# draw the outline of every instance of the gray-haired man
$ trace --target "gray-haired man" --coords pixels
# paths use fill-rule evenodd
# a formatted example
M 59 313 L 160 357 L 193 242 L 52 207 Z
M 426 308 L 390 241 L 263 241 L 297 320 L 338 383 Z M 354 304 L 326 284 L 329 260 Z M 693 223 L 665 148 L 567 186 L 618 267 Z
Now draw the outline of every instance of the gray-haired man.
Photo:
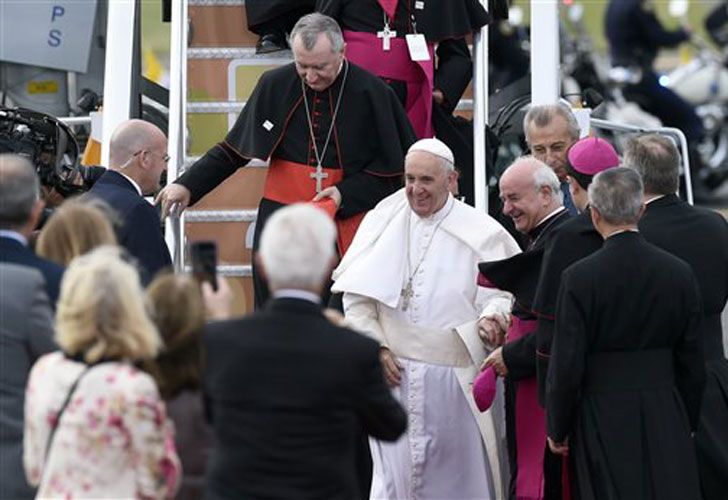
M 347 228 L 356 228 L 360 217 L 380 200 L 397 189 L 400 184 L 405 150 L 416 139 L 407 117 L 394 92 L 381 80 L 347 61 L 344 56 L 344 42 L 339 26 L 329 17 L 314 12 L 300 19 L 290 35 L 295 62 L 267 72 L 262 76 L 233 127 L 224 140 L 213 147 L 181 177 L 162 191 L 158 197 L 165 215 L 174 203 L 183 208 L 197 201 L 253 158 L 271 159 L 254 235 L 253 254 L 257 253 L 261 233 L 268 217 L 282 206 L 297 202 L 322 201 L 339 222 L 346 221 Z M 254 262 L 253 272 L 256 308 L 262 306 L 269 294 Z M 344 252 L 350 240 L 340 236 L 340 252 Z
M 638 226 L 645 239 L 688 263 L 695 274 L 700 288 L 703 307 L 703 318 L 700 335 L 703 343 L 707 377 L 700 422 L 695 440 L 704 500 L 715 500 L 723 498 L 728 490 L 728 424 L 728 402 L 724 396 L 728 391 L 728 362 L 723 349 L 721 315 L 728 299 L 728 222 L 715 211 L 689 205 L 677 197 L 680 158 L 678 150 L 671 138 L 653 134 L 633 137 L 627 144 L 624 158 L 625 166 L 635 169 L 643 176 L 646 210 Z
M 602 249 L 567 268 L 563 275 L 557 303 L 555 332 L 546 388 L 547 423 L 550 449 L 556 454 L 570 454 L 580 498 L 616 497 L 625 498 L 668 499 L 700 498 L 697 467 L 690 434 L 696 428 L 705 375 L 699 326 L 701 317 L 700 299 L 695 277 L 686 263 L 648 243 L 637 230 L 637 223 L 644 209 L 640 175 L 628 168 L 613 168 L 597 174 L 588 190 L 593 224 L 605 240 Z
M 526 141 L 534 157 L 547 164 L 559 178 L 564 196 L 564 206 L 572 215 L 576 215 L 577 211 L 572 201 L 567 182 L 567 154 L 570 147 L 580 138 L 580 128 L 575 116 L 567 105 L 561 103 L 553 104 L 532 106 L 524 117 L 523 126 Z
M 53 308 L 59 296 L 60 284 L 64 269 L 55 263 L 36 256 L 28 245 L 28 239 L 35 229 L 45 203 L 39 198 L 40 186 L 38 177 L 33 167 L 25 158 L 10 154 L 1 154 L 0 159 L 0 228 L 0 262 L 15 264 L 39 270 L 43 277 L 50 302 Z

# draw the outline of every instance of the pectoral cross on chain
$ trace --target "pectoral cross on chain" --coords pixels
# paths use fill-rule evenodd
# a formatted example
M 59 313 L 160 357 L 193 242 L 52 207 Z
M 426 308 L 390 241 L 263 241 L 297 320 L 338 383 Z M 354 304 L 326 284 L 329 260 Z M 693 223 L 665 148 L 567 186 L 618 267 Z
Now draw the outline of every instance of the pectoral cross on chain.
M 329 174 L 324 172 L 323 171 L 321 163 L 318 163 L 316 167 L 316 173 L 309 173 L 310 177 L 316 180 L 316 193 L 320 193 L 323 189 L 322 184 L 322 179 L 328 178 Z
M 390 39 L 396 37 L 397 33 L 396 31 L 390 29 L 388 22 L 384 27 L 382 31 L 377 32 L 377 37 L 382 38 L 383 42 L 383 51 L 389 51 L 391 47 Z
M 410 300 L 414 295 L 413 287 L 412 283 L 412 279 L 409 279 L 405 287 L 401 291 L 400 295 L 402 298 L 402 310 L 405 311 L 407 310 L 409 306 Z

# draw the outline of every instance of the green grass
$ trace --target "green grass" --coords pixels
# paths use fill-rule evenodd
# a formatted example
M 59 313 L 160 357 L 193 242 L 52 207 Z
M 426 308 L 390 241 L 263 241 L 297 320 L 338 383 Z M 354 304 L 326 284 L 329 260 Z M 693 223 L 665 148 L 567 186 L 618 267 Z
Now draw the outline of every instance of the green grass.
M 160 0 L 141 0 L 141 13 L 142 49 L 151 49 L 156 53 L 160 55 L 165 54 L 169 54 L 170 48 L 170 35 L 171 23 L 162 23 L 162 6 Z
M 593 38 L 597 48 L 602 51 L 606 51 L 606 41 L 604 35 L 604 15 L 609 2 L 605 0 L 592 0 L 582 1 L 574 0 L 574 3 L 581 3 L 584 8 L 584 24 L 587 31 Z M 722 2 L 719 0 L 692 0 L 689 5 L 688 22 L 696 34 L 706 38 L 703 22 L 706 16 L 715 5 Z M 669 16 L 668 10 L 669 0 L 653 0 L 659 18 L 666 27 L 676 28 L 680 21 Z M 523 6 L 530 3 L 523 0 L 518 0 L 517 4 Z M 562 8 L 562 16 L 566 15 Z

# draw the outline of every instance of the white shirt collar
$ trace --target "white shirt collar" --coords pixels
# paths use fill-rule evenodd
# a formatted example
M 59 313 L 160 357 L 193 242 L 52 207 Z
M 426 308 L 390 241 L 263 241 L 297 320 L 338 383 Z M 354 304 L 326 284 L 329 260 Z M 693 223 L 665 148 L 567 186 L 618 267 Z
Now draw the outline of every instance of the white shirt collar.
M 537 227 L 544 223 L 544 222 L 562 212 L 567 209 L 563 206 L 560 206 L 551 212 L 547 215 L 540 221 L 538 223 L 536 226 Z
M 623 233 L 631 232 L 636 233 L 640 232 L 638 230 L 638 229 L 621 229 L 623 230 L 618 230 L 613 232 L 606 236 L 608 237 L 605 238 L 612 238 L 610 237 Z
M 134 187 L 140 196 L 144 196 L 140 186 L 136 181 L 127 175 L 125 174 L 120 170 L 114 170 L 128 180 Z
M 28 244 L 27 238 L 20 233 L 15 231 L 2 229 L 0 232 L 0 237 L 4 237 L 16 240 L 25 246 L 29 245 Z
M 276 290 L 272 293 L 273 298 L 279 299 L 280 298 L 290 298 L 306 300 L 314 303 L 320 305 L 321 303 L 321 297 L 317 294 L 310 291 L 298 289 L 290 289 L 284 288 Z
M 664 197 L 666 195 L 658 195 L 645 202 L 645 205 L 649 205 L 651 203 Z

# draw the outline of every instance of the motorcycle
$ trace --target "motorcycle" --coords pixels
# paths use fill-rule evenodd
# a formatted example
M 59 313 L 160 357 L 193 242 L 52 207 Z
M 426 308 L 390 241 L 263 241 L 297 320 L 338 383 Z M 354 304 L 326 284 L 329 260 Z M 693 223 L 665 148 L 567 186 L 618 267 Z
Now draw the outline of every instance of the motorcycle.
M 713 188 L 718 187 L 728 175 L 728 72 L 722 54 L 694 35 L 691 43 L 697 50 L 696 55 L 686 64 L 679 66 L 661 77 L 660 82 L 695 107 L 695 111 L 702 121 L 705 132 L 705 139 L 697 146 L 706 167 L 705 178 L 706 186 Z

